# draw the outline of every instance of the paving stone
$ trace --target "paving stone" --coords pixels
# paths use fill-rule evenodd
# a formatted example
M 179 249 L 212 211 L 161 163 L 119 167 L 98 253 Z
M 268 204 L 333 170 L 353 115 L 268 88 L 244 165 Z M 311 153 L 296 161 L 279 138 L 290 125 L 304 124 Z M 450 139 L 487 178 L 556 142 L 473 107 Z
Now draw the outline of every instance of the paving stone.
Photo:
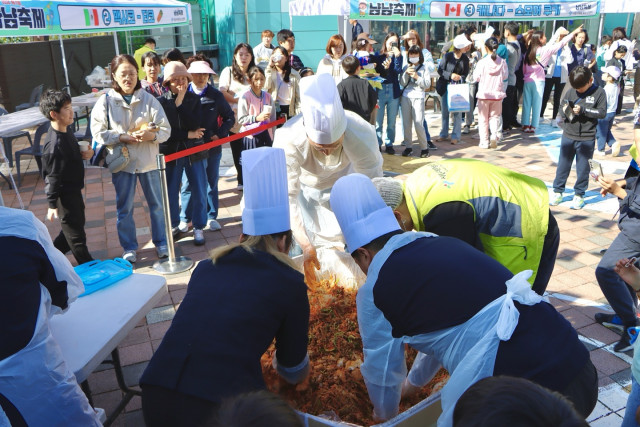
M 612 240 L 608 238 L 604 237 L 600 235 L 597 235 L 589 237 L 586 239 L 600 246 L 604 246 L 609 247 L 612 242 Z
M 609 376 L 613 374 L 627 369 L 630 365 L 613 354 L 603 349 L 597 349 L 589 353 L 593 363 L 598 370 Z
M 598 400 L 604 404 L 607 407 L 613 411 L 617 411 L 625 407 L 628 399 L 628 393 L 626 392 L 620 387 L 616 385 L 599 393 Z M 617 421 L 620 422 L 621 420 Z
M 125 381 L 125 384 L 129 387 L 137 386 L 139 384 L 139 380 L 142 374 L 148 365 L 148 361 L 144 361 L 146 362 L 142 362 L 126 366 L 123 367 L 123 373 Z
M 556 263 L 560 265 L 564 268 L 568 270 L 574 270 L 586 266 L 582 263 L 572 259 L 562 258 L 557 258 Z
M 622 423 L 622 418 L 618 415 L 614 413 L 605 416 L 590 423 L 590 427 L 620 427 L 621 421 Z
M 175 315 L 175 310 L 172 305 L 166 305 L 168 306 L 158 307 L 153 309 L 148 313 L 146 317 L 148 324 L 152 324 L 157 323 L 168 320 L 172 320 Z
M 625 387 L 629 385 L 631 381 L 631 367 L 611 375 L 610 376 L 611 379 L 622 386 Z
M 595 420 L 603 417 L 607 415 L 612 413 L 611 409 L 605 406 L 600 402 L 598 401 L 594 409 L 590 415 L 585 419 L 590 423 Z

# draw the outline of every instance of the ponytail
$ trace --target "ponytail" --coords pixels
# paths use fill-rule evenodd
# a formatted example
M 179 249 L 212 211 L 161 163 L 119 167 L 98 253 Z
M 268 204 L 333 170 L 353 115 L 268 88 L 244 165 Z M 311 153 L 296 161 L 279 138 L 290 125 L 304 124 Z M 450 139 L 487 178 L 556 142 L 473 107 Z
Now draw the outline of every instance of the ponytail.
M 496 52 L 499 46 L 499 44 L 498 40 L 494 37 L 489 37 L 485 42 L 485 46 L 488 51 L 491 52 L 491 58 L 494 62 L 495 61 L 497 57 L 497 52 Z

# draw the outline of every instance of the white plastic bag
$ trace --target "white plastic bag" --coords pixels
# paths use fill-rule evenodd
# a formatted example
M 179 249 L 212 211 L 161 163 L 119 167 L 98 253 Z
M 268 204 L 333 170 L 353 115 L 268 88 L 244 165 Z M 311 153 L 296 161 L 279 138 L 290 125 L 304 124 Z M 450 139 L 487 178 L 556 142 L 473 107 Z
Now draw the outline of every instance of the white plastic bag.
M 104 68 L 99 66 L 96 66 L 89 75 L 84 78 L 89 86 L 94 87 L 102 86 L 103 82 L 110 79 L 109 75 L 108 77 Z
M 458 112 L 468 112 L 470 109 L 470 101 L 469 84 L 455 84 L 449 83 L 447 90 L 447 100 L 449 112 L 453 113 Z

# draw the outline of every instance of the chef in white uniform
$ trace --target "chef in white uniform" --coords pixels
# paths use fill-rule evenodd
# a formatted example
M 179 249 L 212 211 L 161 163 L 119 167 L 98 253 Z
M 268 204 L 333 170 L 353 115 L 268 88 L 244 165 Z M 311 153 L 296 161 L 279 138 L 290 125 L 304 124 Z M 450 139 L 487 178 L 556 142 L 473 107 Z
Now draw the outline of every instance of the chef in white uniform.
M 300 83 L 301 108 L 302 113 L 290 120 L 276 132 L 273 146 L 283 148 L 286 155 L 292 230 L 296 241 L 303 251 L 306 283 L 311 286 L 318 280 L 336 277 L 342 286 L 356 286 L 364 283 L 365 277 L 349 255 L 344 252 L 344 242 L 341 230 L 330 207 L 329 199 L 332 186 L 341 177 L 354 172 L 361 173 L 371 178 L 382 176 L 382 157 L 380 153 L 374 128 L 355 113 L 343 109 L 333 78 L 326 74 L 303 78 Z
M 49 320 L 52 316 L 63 312 L 84 290 L 83 283 L 65 256 L 54 247 L 46 227 L 29 211 L 0 207 L 0 269 L 2 273 L 0 307 L 0 392 L 18 411 L 29 426 L 102 426 L 97 415 L 79 386 L 74 375 L 66 365 L 59 347 L 50 332 Z M 6 412 L 0 408 L 0 426 L 10 425 Z

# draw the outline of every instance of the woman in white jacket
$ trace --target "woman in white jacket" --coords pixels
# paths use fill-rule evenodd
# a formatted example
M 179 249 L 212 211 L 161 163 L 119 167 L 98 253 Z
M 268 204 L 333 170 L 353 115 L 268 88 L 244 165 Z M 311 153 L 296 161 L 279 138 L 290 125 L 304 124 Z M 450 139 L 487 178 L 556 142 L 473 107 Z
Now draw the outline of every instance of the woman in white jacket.
M 625 81 L 624 77 L 627 72 L 633 70 L 635 61 L 633 53 L 636 44 L 636 40 L 632 41 L 627 38 L 625 27 L 615 27 L 612 32 L 612 37 L 613 41 L 604 55 L 604 60 L 607 62 L 612 59 L 618 47 L 623 46 L 627 47 L 627 53 L 622 59 L 624 62 L 626 70 L 622 70 L 620 85 L 620 90 L 618 100 L 618 106 L 616 110 L 616 114 L 620 114 L 622 109 L 624 88 Z
M 327 43 L 326 50 L 327 54 L 322 58 L 317 67 L 316 74 L 320 74 L 324 73 L 331 74 L 337 86 L 342 80 L 348 77 L 342 66 L 342 61 L 347 54 L 346 44 L 343 37 L 339 34 L 332 35 Z
M 142 88 L 137 73 L 137 65 L 134 58 L 129 55 L 118 55 L 111 62 L 110 67 L 112 71 L 113 87 L 97 101 L 91 115 L 91 132 L 96 141 L 110 147 L 121 144 L 128 149 L 130 161 L 121 171 L 112 174 L 112 181 L 116 192 L 117 224 L 118 238 L 124 251 L 123 258 L 131 262 L 136 262 L 136 251 L 138 247 L 135 222 L 133 217 L 136 182 L 140 181 L 149 209 L 152 238 L 159 258 L 168 257 L 161 193 L 160 175 L 156 167 L 156 157 L 159 152 L 159 144 L 169 138 L 171 130 L 168 120 L 162 107 L 157 99 Z M 150 125 L 155 124 L 154 130 Z
M 559 109 L 561 99 L 566 84 L 568 80 L 568 70 L 569 64 L 573 63 L 574 59 L 570 47 L 566 45 L 556 53 L 549 62 L 547 68 L 540 115 L 541 123 L 543 118 L 548 101 L 552 90 L 554 91 L 553 108 L 552 116 L 550 124 L 554 127 L 557 127 L 556 119 Z M 549 44 L 553 44 L 557 42 L 562 34 L 567 31 L 561 26 L 555 32 Z

